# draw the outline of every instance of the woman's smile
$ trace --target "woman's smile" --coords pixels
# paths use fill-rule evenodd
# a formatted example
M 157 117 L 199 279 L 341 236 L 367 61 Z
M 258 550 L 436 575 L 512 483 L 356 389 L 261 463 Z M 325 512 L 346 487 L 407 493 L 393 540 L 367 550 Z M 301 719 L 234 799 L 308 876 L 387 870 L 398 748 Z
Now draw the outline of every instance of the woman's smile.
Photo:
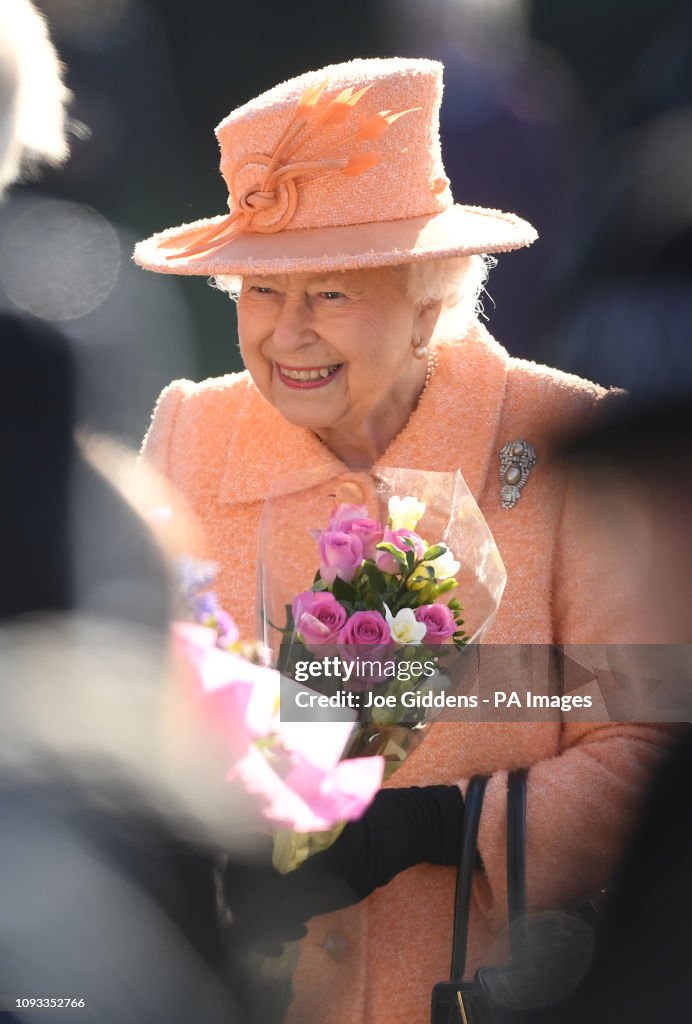
M 275 362 L 274 365 L 279 379 L 284 386 L 293 389 L 312 389 L 328 386 L 335 378 L 343 367 L 343 363 L 334 364 L 326 366 L 300 367 L 287 367 Z

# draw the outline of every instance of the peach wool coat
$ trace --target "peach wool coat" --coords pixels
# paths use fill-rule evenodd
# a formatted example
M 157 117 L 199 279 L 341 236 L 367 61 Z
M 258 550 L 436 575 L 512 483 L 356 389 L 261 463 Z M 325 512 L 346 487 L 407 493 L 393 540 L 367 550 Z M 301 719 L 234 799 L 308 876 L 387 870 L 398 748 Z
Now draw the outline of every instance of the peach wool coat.
M 490 526 L 507 571 L 507 585 L 497 618 L 483 641 L 495 643 L 608 643 L 634 639 L 623 575 L 593 538 L 588 512 L 567 475 L 546 456 L 549 437 L 556 431 L 581 424 L 604 396 L 604 390 L 573 376 L 512 358 L 476 322 L 462 341 L 437 344 L 438 366 L 410 419 L 377 464 L 449 472 L 459 468 Z M 453 722 L 436 724 L 388 785 L 465 784 L 474 772 L 490 774 L 478 844 L 485 869 L 475 877 L 467 966 L 470 972 L 498 956 L 492 946 L 506 919 L 505 845 L 507 769 L 528 765 L 528 890 L 530 906 L 537 909 L 576 906 L 602 887 L 622 846 L 653 767 L 669 740 L 663 726 L 566 720 L 531 722 Z M 264 500 L 277 477 L 319 468 L 323 481 L 303 507 L 302 530 L 323 524 L 315 521 L 329 493 L 355 477 L 310 431 L 290 425 L 262 398 L 246 372 L 201 382 L 176 381 L 161 393 L 143 451 L 183 495 L 206 529 L 207 555 L 220 564 L 217 592 L 246 635 L 253 632 L 252 584 L 237 584 L 239 568 L 255 566 L 257 527 Z M 301 946 L 288 1024 L 423 1024 L 428 1021 L 431 988 L 449 973 L 455 869 L 424 865 L 406 871 L 356 907 L 314 919 Z M 514 509 L 501 508 L 499 453 L 506 442 L 521 439 L 534 445 L 538 459 Z M 311 580 L 316 560 L 309 566 L 295 565 L 296 575 Z M 293 540 L 286 537 L 285 559 L 299 561 Z

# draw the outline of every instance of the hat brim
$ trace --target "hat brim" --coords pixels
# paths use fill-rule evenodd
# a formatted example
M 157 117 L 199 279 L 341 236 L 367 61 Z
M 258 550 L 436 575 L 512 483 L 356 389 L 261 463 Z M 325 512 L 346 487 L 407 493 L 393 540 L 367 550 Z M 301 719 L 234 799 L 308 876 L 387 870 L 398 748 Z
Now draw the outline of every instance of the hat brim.
M 225 220 L 225 216 L 202 220 L 153 235 L 136 246 L 133 258 L 139 266 L 152 271 L 182 275 L 262 275 L 295 272 L 324 272 L 395 265 L 429 259 L 509 251 L 530 245 L 539 236 L 531 225 L 515 215 L 479 207 L 455 205 L 436 215 L 393 221 L 311 229 L 287 229 L 273 234 L 241 233 L 216 249 L 191 256 L 175 256 L 176 252 L 190 246 L 196 235 Z

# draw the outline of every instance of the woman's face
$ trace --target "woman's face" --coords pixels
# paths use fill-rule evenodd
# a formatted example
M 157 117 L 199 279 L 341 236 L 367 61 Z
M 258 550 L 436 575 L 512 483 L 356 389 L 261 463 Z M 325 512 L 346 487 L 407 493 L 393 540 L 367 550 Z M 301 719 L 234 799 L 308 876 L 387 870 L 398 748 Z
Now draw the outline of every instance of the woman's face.
M 414 339 L 428 340 L 436 317 L 405 295 L 405 272 L 366 270 L 321 274 L 302 274 L 244 277 L 238 304 L 238 325 L 242 358 L 260 392 L 292 423 L 319 432 L 347 429 L 390 416 L 396 405 L 408 405 L 404 415 L 408 417 L 423 383 L 425 363 L 412 357 Z

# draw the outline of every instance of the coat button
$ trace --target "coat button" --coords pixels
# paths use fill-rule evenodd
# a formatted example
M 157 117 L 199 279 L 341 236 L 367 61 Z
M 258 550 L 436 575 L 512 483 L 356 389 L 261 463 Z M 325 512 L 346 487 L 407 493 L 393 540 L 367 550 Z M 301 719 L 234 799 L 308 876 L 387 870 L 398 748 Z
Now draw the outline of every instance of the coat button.
M 365 496 L 363 488 L 354 481 L 344 481 L 337 486 L 336 495 L 337 504 L 363 504 Z
M 323 948 L 328 956 L 335 962 L 338 963 L 344 959 L 350 950 L 350 942 L 343 932 L 336 930 L 330 930 L 326 935 L 322 944 Z

